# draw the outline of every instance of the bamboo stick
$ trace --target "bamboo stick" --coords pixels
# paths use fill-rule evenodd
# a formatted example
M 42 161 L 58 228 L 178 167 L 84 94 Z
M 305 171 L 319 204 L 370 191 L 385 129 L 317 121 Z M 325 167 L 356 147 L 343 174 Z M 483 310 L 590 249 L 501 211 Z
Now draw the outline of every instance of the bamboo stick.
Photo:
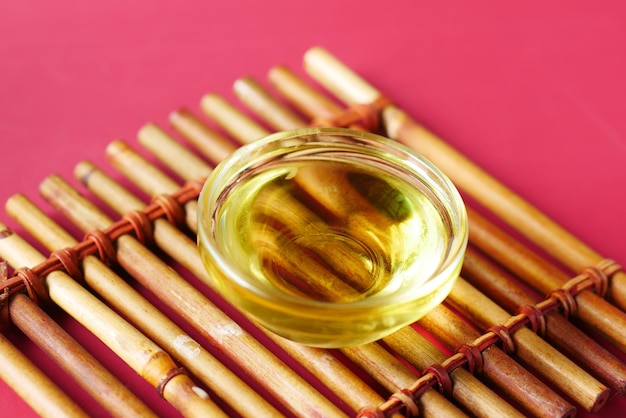
M 451 396 L 473 416 L 478 417 L 486 417 L 505 416 L 509 417 L 524 416 L 509 404 L 500 399 L 500 402 L 494 401 L 494 393 L 478 379 L 464 368 L 458 368 L 450 373 L 452 388 Z M 423 336 L 410 327 L 404 327 L 382 340 L 396 353 L 419 370 L 424 370 L 433 365 L 443 363 L 446 359 L 445 355 Z
M 279 91 L 281 95 L 285 97 L 290 104 L 295 107 L 310 120 L 317 118 L 328 118 L 340 113 L 344 110 L 340 105 L 326 96 L 306 82 L 295 74 L 285 66 L 279 65 L 270 69 L 268 76 L 269 80 L 273 87 Z
M 586 267 L 595 265 L 604 258 L 541 212 L 432 133 L 412 120 L 406 113 L 394 106 L 388 106 L 382 114 L 387 131 L 387 135 L 414 148 L 436 164 L 462 189 L 544 250 L 574 271 L 579 271 Z M 330 91 L 347 103 L 368 104 L 379 98 L 381 93 L 323 49 L 315 47 L 305 53 L 304 62 L 306 70 Z M 609 288 L 609 294 L 613 301 L 623 309 L 626 309 L 626 274 L 622 271 L 613 275 Z
M 304 126 L 301 117 L 283 104 L 278 102 L 273 96 L 264 90 L 256 80 L 251 77 L 245 77 L 235 81 L 233 88 L 238 98 L 254 111 L 262 120 L 273 120 L 275 125 L 281 126 L 280 130 L 289 130 L 298 128 Z
M 201 100 L 201 108 L 205 114 L 215 121 L 228 132 L 232 137 L 236 136 L 230 131 L 230 127 L 237 127 L 238 131 L 246 130 L 244 136 L 249 142 L 263 137 L 269 134 L 267 130 L 255 124 L 248 124 L 247 121 L 249 118 L 242 114 L 225 100 L 221 97 L 215 94 L 205 94 Z M 221 109 L 218 115 L 214 113 L 215 106 Z M 227 111 L 232 109 L 232 112 Z
M 529 248 L 492 224 L 474 210 L 468 209 L 468 215 L 470 219 L 470 241 L 540 292 L 547 293 L 564 285 L 570 278 L 561 270 L 547 262 Z M 588 289 L 580 293 L 576 297 L 577 309 L 575 315 L 588 326 L 598 331 L 622 351 L 626 353 L 626 313 L 600 297 Z
M 137 184 L 140 189 L 150 197 L 156 196 L 160 194 L 171 194 L 177 191 L 181 186 L 176 182 L 156 167 L 141 158 L 136 158 L 135 164 L 142 164 L 134 173 L 134 177 L 131 179 L 133 183 Z M 117 168 L 115 165 L 116 161 L 123 161 L 134 158 L 136 153 L 124 141 L 118 140 L 114 140 L 106 147 L 106 154 L 107 158 L 113 167 Z M 192 200 L 185 204 L 186 222 L 189 228 L 193 230 L 197 228 L 197 219 L 196 215 L 197 205 L 197 200 Z
M 496 346 L 492 346 L 482 351 L 483 365 L 482 370 L 477 372 L 517 402 L 526 410 L 536 417 L 543 417 L 551 416 L 558 417 L 573 417 L 576 412 L 575 407 L 566 401 L 516 362 Z M 442 304 L 430 312 L 419 321 L 419 325 L 434 335 L 450 349 L 453 350 L 462 345 L 471 343 L 480 337 L 480 333 Z
M 352 407 L 356 410 L 365 406 L 382 402 L 382 398 L 367 386 L 344 366 L 325 351 L 303 346 L 289 342 L 268 332 L 266 335 L 270 337 L 288 353 L 299 362 L 304 365 Z M 119 213 L 125 213 L 130 210 L 137 210 L 143 208 L 143 203 L 129 192 L 91 164 L 81 162 L 76 169 L 76 174 L 78 178 L 88 179 L 85 185 L 97 196 Z M 154 226 L 155 242 L 169 255 L 179 262 L 203 282 L 212 288 L 213 284 L 206 271 L 197 253 L 196 245 L 188 238 L 181 239 L 178 235 L 162 227 L 157 221 Z M 174 154 L 174 158 L 180 158 L 179 154 Z M 87 171 L 91 172 L 88 176 L 84 175 Z
M 185 159 L 174 158 L 170 159 L 171 163 L 169 167 L 177 174 L 188 170 L 197 174 L 193 176 L 186 177 L 180 176 L 184 179 L 189 180 L 203 180 L 209 175 L 212 170 L 208 167 L 206 162 L 195 154 L 190 152 L 178 142 L 167 140 L 169 136 L 166 132 L 154 123 L 147 123 L 140 128 L 137 134 L 138 141 L 159 159 L 165 158 L 169 155 L 185 155 Z M 145 146 L 158 141 L 158 147 L 147 147 Z M 158 140 L 163 138 L 166 140 Z
M 457 378 L 461 383 L 462 388 L 455 392 L 459 395 L 460 402 L 470 411 L 475 415 L 482 416 L 493 416 L 494 413 L 499 415 L 510 416 L 514 416 L 519 413 L 512 407 L 470 374 L 466 374 L 461 371 L 456 374 Z M 257 125 L 257 128 L 249 128 L 257 123 L 239 112 L 233 106 L 228 106 L 224 111 L 230 115 L 235 115 L 234 117 L 240 125 L 224 127 L 241 142 L 246 142 L 246 132 L 262 129 Z M 418 338 L 409 338 L 407 342 L 414 351 L 421 353 L 424 351 L 428 352 L 436 349 L 428 341 Z M 218 104 L 214 104 L 212 111 L 217 115 L 219 120 L 226 120 L 229 118 L 219 117 L 223 108 Z M 475 396 L 468 396 L 472 391 L 475 392 Z M 237 128 L 242 125 L 248 126 L 242 129 Z M 443 354 L 436 356 L 442 358 Z
M 120 313 L 121 313 L 150 338 L 179 360 L 184 367 L 242 416 L 274 417 L 279 415 L 278 411 L 185 332 L 109 268 L 96 256 L 90 255 L 82 259 L 85 282 Z M 7 211 L 13 218 L 51 251 L 77 246 L 78 242 L 23 195 L 14 195 L 6 203 Z M 167 222 L 161 219 L 157 221 Z
M 154 413 L 118 379 L 111 373 L 91 354 L 55 322 L 34 302 L 23 294 L 17 294 L 11 301 L 9 306 L 11 313 L 12 322 L 21 330 L 75 381 L 112 416 L 123 417 L 142 417 L 146 416 L 157 417 Z
M 341 352 L 358 365 L 388 390 L 393 393 L 408 387 L 419 377 L 403 363 L 377 343 L 371 343 L 363 345 L 341 349 Z M 416 401 L 422 417 L 462 417 L 467 415 L 454 406 L 441 394 L 434 389 L 429 389 Z
M 545 338 L 562 352 L 575 361 L 618 394 L 623 394 L 626 390 L 626 364 L 619 359 L 556 312 L 552 312 L 544 316 L 546 322 L 545 331 Z M 462 273 L 468 282 L 480 289 L 487 295 L 510 313 L 515 314 L 522 306 L 535 304 L 539 302 L 538 298 L 530 296 L 510 275 L 478 250 L 469 245 L 467 250 Z
M 172 127 L 182 136 L 188 139 L 197 150 L 212 161 L 220 161 L 232 153 L 237 148 L 234 144 L 224 136 L 213 130 L 205 124 L 189 110 L 182 108 L 170 113 L 169 120 Z
M 130 235 L 123 235 L 116 240 L 117 252 L 117 260 L 124 269 L 165 303 L 169 306 L 213 344 L 236 363 L 296 415 L 311 416 L 323 415 L 332 416 L 344 416 L 341 411 L 267 349 L 186 281 L 173 269 Z M 56 176 L 50 176 L 42 183 L 40 191 L 45 198 L 82 230 L 87 231 L 106 228 L 112 222 L 97 207 L 81 196 L 68 184 Z
M 514 353 L 523 363 L 532 368 L 584 408 L 589 411 L 594 412 L 598 411 L 608 399 L 610 390 L 539 337 L 528 328 L 522 327 L 510 335 L 514 346 Z M 460 277 L 447 300 L 473 322 L 483 329 L 502 324 L 506 324 L 511 318 L 509 314 Z
M 49 418 L 85 418 L 90 415 L 79 406 L 26 356 L 17 348 L 11 342 L 6 336 L 0 333 L 0 372 L 0 378 L 20 396 L 39 416 Z M 26 297 L 22 295 L 15 296 Z
M 51 299 L 69 314 L 86 327 L 149 383 L 155 387 L 160 387 L 164 381 L 166 385 L 161 389 L 164 398 L 185 416 L 206 416 L 211 413 L 215 416 L 225 416 L 200 388 L 195 385 L 187 375 L 177 374 L 168 381 L 164 379 L 179 369 L 166 353 L 87 291 L 63 271 L 57 270 L 47 274 L 45 281 Z M 44 261 L 44 256 L 16 234 L 12 233 L 0 241 L 0 250 L 3 257 L 12 265 L 32 267 Z M 6 230 L 6 226 L 0 224 L 0 230 Z

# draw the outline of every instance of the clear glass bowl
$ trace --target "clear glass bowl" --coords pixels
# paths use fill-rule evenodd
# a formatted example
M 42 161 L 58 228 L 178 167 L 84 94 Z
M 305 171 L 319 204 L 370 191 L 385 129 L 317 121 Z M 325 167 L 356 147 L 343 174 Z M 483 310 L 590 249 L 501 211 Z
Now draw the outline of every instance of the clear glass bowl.
M 308 345 L 333 348 L 362 344 L 379 339 L 419 319 L 448 295 L 460 271 L 468 237 L 467 215 L 460 195 L 448 178 L 422 156 L 391 140 L 364 132 L 333 128 L 305 128 L 271 135 L 240 148 L 218 166 L 207 180 L 199 198 L 198 217 L 198 244 L 202 259 L 218 290 L 229 302 L 262 326 L 285 338 Z

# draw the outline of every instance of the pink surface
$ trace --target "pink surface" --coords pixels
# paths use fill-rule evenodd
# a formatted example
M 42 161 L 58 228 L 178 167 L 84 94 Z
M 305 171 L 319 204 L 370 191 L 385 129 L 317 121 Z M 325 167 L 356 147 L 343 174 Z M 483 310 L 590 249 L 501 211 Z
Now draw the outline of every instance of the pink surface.
M 136 130 L 149 120 L 166 126 L 168 113 L 182 105 L 197 109 L 202 94 L 212 91 L 233 99 L 230 88 L 235 78 L 249 74 L 263 80 L 270 66 L 283 62 L 300 73 L 302 55 L 310 46 L 323 45 L 423 123 L 603 255 L 626 264 L 623 239 L 626 235 L 626 119 L 623 115 L 626 92 L 626 4 L 618 2 L 540 2 L 388 1 L 374 4 L 354 1 L 281 2 L 277 1 L 212 2 L 56 2 L 8 0 L 0 5 L 0 201 L 22 192 L 37 201 L 37 185 L 47 174 L 58 173 L 71 180 L 74 164 L 86 158 L 104 167 L 104 146 L 115 138 L 135 143 Z M 32 415 L 30 409 L 1 381 L 0 398 L 5 416 Z M 51 375 L 61 375 L 18 335 L 9 333 L 13 341 L 22 345 Z M 626 403 L 622 398 L 611 401 L 599 416 L 620 415 Z M 20 233 L 21 229 L 3 212 L 0 219 Z M 72 386 L 62 377 L 57 378 L 71 391 Z M 106 351 L 86 338 L 96 351 Z

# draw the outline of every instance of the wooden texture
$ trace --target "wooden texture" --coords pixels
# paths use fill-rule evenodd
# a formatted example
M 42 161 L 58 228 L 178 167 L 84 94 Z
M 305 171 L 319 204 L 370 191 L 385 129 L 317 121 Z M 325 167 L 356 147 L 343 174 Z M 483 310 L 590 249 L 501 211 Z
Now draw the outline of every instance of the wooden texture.
M 358 409 L 366 405 L 376 404 L 382 399 L 344 366 L 325 351 L 299 345 L 268 333 L 267 336 L 271 338 L 287 352 L 305 366 L 336 393 L 341 395 L 353 408 Z M 170 225 L 162 225 L 155 223 L 154 235 L 155 241 L 159 247 L 202 281 L 209 286 L 213 286 L 211 279 L 207 274 L 198 255 L 195 245 L 192 241 Z M 77 167 L 77 176 L 84 178 L 81 174 L 86 168 L 92 172 L 86 184 L 97 196 L 103 197 L 112 208 L 123 213 L 130 208 L 138 209 L 144 204 L 129 192 L 93 166 L 83 163 Z M 174 157 L 180 157 L 176 153 Z
M 2 365 L 0 369 L 0 378 L 7 382 L 34 411 L 42 417 L 58 418 L 65 417 L 70 418 L 89 417 L 88 413 L 78 406 L 75 401 L 57 386 L 55 382 L 44 373 L 18 348 L 13 345 L 4 335 L 0 333 L 0 361 Z
M 617 394 L 623 394 L 626 387 L 626 365 L 597 342 L 556 312 L 545 315 L 545 338 L 562 352 L 586 369 L 608 386 Z M 517 313 L 522 306 L 536 304 L 539 298 L 531 296 L 513 276 L 498 266 L 486 256 L 472 246 L 467 250 L 462 274 L 473 286 L 479 289 L 511 314 Z
M 138 331 L 90 293 L 63 271 L 53 271 L 46 276 L 46 284 L 51 299 L 58 305 L 100 339 L 124 361 L 154 387 L 161 385 L 167 375 L 179 368 L 168 354 Z M 204 391 L 195 385 L 187 375 L 178 374 L 166 383 L 163 389 L 163 397 L 167 400 L 185 416 L 225 416 Z M 19 236 L 12 234 L 0 240 L 0 249 L 4 258 L 14 265 L 27 266 L 34 266 L 44 261 L 44 256 Z
M 253 410 L 255 416 L 276 416 L 280 413 L 202 346 L 107 266 L 96 256 L 90 255 L 81 260 L 86 284 L 145 334 L 174 356 L 188 370 L 221 399 L 228 403 L 236 411 L 245 416 Z M 77 245 L 74 238 L 70 235 L 25 197 L 17 195 L 11 198 L 7 203 L 7 212 L 12 216 L 37 239 L 44 244 L 52 251 Z M 171 225 L 162 219 L 158 219 L 155 223 Z M 127 411 L 121 416 L 129 416 Z
M 181 316 L 224 354 L 230 358 L 287 407 L 295 413 L 305 415 L 324 414 L 330 416 L 341 416 L 345 414 L 324 397 L 301 377 L 288 367 L 249 333 L 231 319 L 205 296 L 185 280 L 174 270 L 131 235 L 124 235 L 117 240 L 117 260 L 126 271 Z M 42 183 L 41 192 L 48 200 L 78 226 L 86 231 L 106 228 L 112 221 L 90 202 L 83 198 L 65 182 L 57 177 L 50 177 Z
M 573 417 L 576 411 L 575 407 L 552 390 L 541 381 L 497 347 L 491 346 L 482 352 L 483 369 L 476 374 L 480 377 L 484 377 L 492 384 L 499 388 L 510 398 L 519 403 L 523 408 L 534 416 L 541 417 L 553 416 L 558 417 Z M 434 335 L 452 350 L 462 345 L 471 343 L 479 338 L 481 334 L 474 328 L 443 305 L 440 305 L 419 321 L 419 325 Z
M 535 370 L 586 409 L 590 411 L 598 411 L 609 398 L 609 389 L 566 357 L 539 337 L 528 328 L 523 327 L 510 335 L 514 345 L 513 354 L 527 365 Z M 478 325 L 485 331 L 493 326 L 508 323 L 510 315 L 461 278 L 454 287 L 447 301 Z

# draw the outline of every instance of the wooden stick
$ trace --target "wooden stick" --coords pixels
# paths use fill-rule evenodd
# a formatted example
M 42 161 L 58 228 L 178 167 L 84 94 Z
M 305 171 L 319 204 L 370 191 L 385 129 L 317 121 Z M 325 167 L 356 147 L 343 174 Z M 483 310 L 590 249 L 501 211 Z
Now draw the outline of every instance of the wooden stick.
M 514 353 L 522 362 L 536 371 L 588 411 L 597 412 L 608 399 L 610 390 L 539 337 L 528 328 L 523 327 L 510 335 L 514 348 Z M 482 329 L 506 323 L 511 319 L 510 315 L 460 277 L 447 300 L 447 301 L 460 311 Z
M 472 382 L 456 393 L 461 394 L 460 401 L 465 407 L 473 413 L 480 416 L 488 416 L 496 411 L 500 415 L 509 415 L 513 416 L 518 413 L 516 410 L 480 382 L 470 375 L 461 372 L 456 375 L 464 383 Z M 420 338 L 409 338 L 407 344 L 418 353 L 426 352 L 436 350 L 427 340 Z M 234 107 L 231 106 L 225 111 L 230 114 L 235 114 L 235 119 L 248 125 L 256 123 L 237 111 Z M 239 130 L 235 125 L 231 127 L 225 127 L 242 142 L 246 141 L 244 137 L 248 129 Z M 219 117 L 222 108 L 218 105 L 214 105 L 213 112 L 218 115 L 219 120 L 227 119 Z M 467 395 L 470 391 L 475 391 L 477 396 L 473 397 Z M 440 352 L 438 357 L 444 357 Z
M 317 414 L 325 414 L 329 416 L 344 416 L 341 411 L 255 339 L 164 262 L 130 235 L 123 235 L 116 241 L 117 251 L 117 260 L 124 269 L 171 308 L 237 364 L 295 414 L 309 416 Z M 97 207 L 77 193 L 72 187 L 57 176 L 50 176 L 42 183 L 40 191 L 47 200 L 81 229 L 87 231 L 106 228 L 111 222 Z
M 501 399 L 497 402 L 493 392 L 479 380 L 464 368 L 457 368 L 450 375 L 452 383 L 452 397 L 468 411 L 472 416 L 483 417 L 505 416 L 509 417 L 522 416 L 516 409 Z M 410 327 L 405 327 L 387 337 L 382 340 L 399 355 L 419 370 L 423 370 L 435 364 L 440 364 L 446 360 L 446 356 L 423 336 Z
M 39 347 L 111 415 L 120 417 L 131 416 L 139 417 L 146 416 L 157 417 L 154 413 L 104 366 L 52 319 L 34 302 L 23 294 L 18 294 L 10 302 L 10 307 L 12 322 Z
M 169 114 L 169 121 L 171 125 L 181 136 L 186 138 L 192 143 L 195 148 L 212 161 L 221 161 L 233 152 L 237 148 L 234 144 L 224 136 L 223 136 L 216 131 L 211 129 L 188 109 L 179 109 Z
M 54 418 L 60 417 L 71 418 L 86 418 L 90 415 L 80 407 L 24 354 L 12 344 L 10 340 L 0 333 L 0 372 L 0 378 L 10 387 L 40 416 Z M 27 297 L 23 295 L 15 295 L 14 300 Z
M 288 101 L 310 120 L 316 118 L 329 118 L 343 111 L 344 108 L 328 97 L 321 94 L 321 92 L 314 88 L 295 74 L 285 66 L 280 65 L 270 69 L 268 76 L 270 82 Z
M 595 265 L 604 258 L 584 244 L 541 212 L 432 133 L 412 120 L 407 114 L 396 107 L 390 105 L 383 113 L 384 122 L 387 129 L 387 135 L 414 148 L 436 164 L 462 189 L 544 250 L 574 271 L 579 271 L 586 267 Z M 322 48 L 311 48 L 304 56 L 305 67 L 309 73 L 329 90 L 347 103 L 369 104 L 382 94 Z M 620 272 L 613 276 L 609 291 L 610 296 L 622 309 L 626 309 L 626 273 Z
M 169 155 L 185 155 L 185 159 L 172 158 L 171 163 L 169 167 L 177 174 L 188 170 L 198 174 L 193 177 L 181 177 L 188 180 L 204 180 L 212 171 L 205 161 L 196 155 L 190 152 L 178 142 L 168 140 L 170 137 L 166 132 L 154 123 L 147 123 L 140 128 L 137 135 L 139 143 L 145 146 L 158 141 L 159 148 L 154 147 L 148 148 L 157 158 L 161 159 Z
M 571 417 L 575 415 L 576 409 L 537 378 L 517 363 L 496 346 L 491 346 L 482 352 L 483 368 L 478 373 L 517 402 L 533 415 L 539 417 Z M 439 305 L 420 320 L 418 324 L 434 335 L 449 348 L 453 350 L 462 345 L 473 342 L 480 337 L 480 333 L 443 305 Z
M 397 358 L 377 343 L 368 344 L 341 349 L 341 352 L 369 374 L 388 390 L 393 393 L 408 387 L 419 377 Z M 438 417 L 442 416 L 449 417 L 462 417 L 467 415 L 458 409 L 441 394 L 434 389 L 425 392 L 417 401 L 421 417 Z
M 131 160 L 136 165 L 137 170 L 133 171 L 133 178 L 129 179 L 150 197 L 156 196 L 160 194 L 173 194 L 182 186 L 172 179 L 156 167 L 139 156 L 126 142 L 119 140 L 114 140 L 106 147 L 106 156 L 108 160 L 114 168 L 119 169 L 116 165 L 119 162 Z M 186 222 L 189 228 L 193 230 L 197 229 L 197 200 L 192 200 L 185 204 Z
M 256 124 L 248 124 L 249 118 L 243 115 L 225 100 L 221 97 L 215 94 L 206 94 L 201 101 L 201 108 L 206 115 L 217 122 L 222 127 L 237 127 L 238 131 L 245 130 L 244 136 L 248 142 L 261 138 L 267 135 L 268 131 L 264 128 Z M 214 109 L 216 106 L 222 109 L 219 114 L 214 114 Z M 226 128 L 225 128 L 230 135 L 234 137 L 236 136 Z M 223 109 L 232 109 L 232 112 L 224 111 Z
M 279 412 L 185 332 L 109 268 L 98 257 L 90 255 L 82 260 L 85 282 L 94 290 L 119 312 L 120 312 L 149 337 L 180 361 L 182 365 L 236 411 L 245 416 L 253 412 L 254 416 L 278 416 Z M 13 218 L 51 251 L 77 246 L 77 241 L 23 195 L 14 195 L 7 202 L 7 211 Z M 167 222 L 161 219 L 156 222 Z
M 160 387 L 164 381 L 166 385 L 161 389 L 164 398 L 185 416 L 226 416 L 209 398 L 204 391 L 195 385 L 187 375 L 177 374 L 167 382 L 165 377 L 177 371 L 178 367 L 168 355 L 80 285 L 63 271 L 57 270 L 48 274 L 45 280 L 51 299 L 75 319 L 86 327 L 103 342 L 134 370 L 155 387 Z M 13 232 L 0 240 L 0 250 L 3 257 L 12 265 L 32 267 L 44 261 L 44 256 Z M 0 230 L 6 230 L 6 226 L 0 224 Z
M 273 120 L 272 126 L 278 130 L 289 130 L 299 128 L 307 124 L 302 121 L 301 117 L 276 99 L 264 89 L 261 86 L 256 80 L 251 77 L 245 77 L 235 81 L 233 88 L 238 98 L 254 111 L 262 120 Z M 275 127 L 280 125 L 280 129 Z
M 544 316 L 546 322 L 545 337 L 558 349 L 594 375 L 618 394 L 623 394 L 626 390 L 626 365 L 594 340 L 555 311 Z M 478 288 L 510 313 L 515 314 L 523 305 L 533 305 L 539 302 L 539 298 L 530 296 L 510 275 L 473 246 L 469 246 L 467 250 L 462 274 L 473 286 Z
M 564 272 L 547 262 L 530 249 L 492 224 L 474 210 L 468 209 L 468 215 L 470 219 L 470 241 L 540 292 L 547 293 L 562 286 L 570 279 Z M 586 324 L 599 332 L 617 347 L 626 353 L 626 313 L 608 302 L 589 290 L 579 293 L 576 297 L 577 310 L 575 315 Z

